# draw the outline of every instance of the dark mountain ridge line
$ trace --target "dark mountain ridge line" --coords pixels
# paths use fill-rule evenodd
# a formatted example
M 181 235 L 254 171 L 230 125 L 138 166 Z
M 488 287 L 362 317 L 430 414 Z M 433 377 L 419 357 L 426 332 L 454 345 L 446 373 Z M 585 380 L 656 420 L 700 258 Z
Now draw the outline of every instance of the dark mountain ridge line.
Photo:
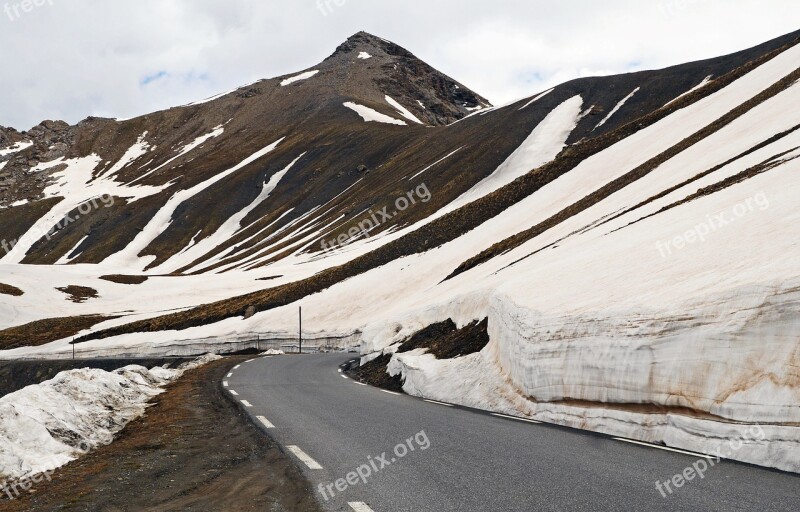
M 264 311 L 292 303 L 307 295 L 319 292 L 337 283 L 368 271 L 401 257 L 424 252 L 449 242 L 482 224 L 577 166 L 582 161 L 675 112 L 720 90 L 757 67 L 797 44 L 799 37 L 791 43 L 770 52 L 734 70 L 703 87 L 613 131 L 564 149 L 554 161 L 535 170 L 494 192 L 442 217 L 399 239 L 338 267 L 331 268 L 309 278 L 277 287 L 205 305 L 186 311 L 141 321 L 89 334 L 81 338 L 80 342 L 106 338 L 128 333 L 186 329 L 244 315 L 245 310 L 252 306 L 258 312 Z

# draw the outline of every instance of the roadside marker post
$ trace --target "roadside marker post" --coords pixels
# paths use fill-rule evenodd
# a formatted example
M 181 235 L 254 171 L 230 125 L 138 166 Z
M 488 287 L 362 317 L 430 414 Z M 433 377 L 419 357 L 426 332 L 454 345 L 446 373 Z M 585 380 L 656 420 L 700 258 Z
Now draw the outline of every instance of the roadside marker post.
M 299 307 L 299 354 L 303 355 L 302 354 L 302 345 L 303 341 L 302 334 L 302 307 Z

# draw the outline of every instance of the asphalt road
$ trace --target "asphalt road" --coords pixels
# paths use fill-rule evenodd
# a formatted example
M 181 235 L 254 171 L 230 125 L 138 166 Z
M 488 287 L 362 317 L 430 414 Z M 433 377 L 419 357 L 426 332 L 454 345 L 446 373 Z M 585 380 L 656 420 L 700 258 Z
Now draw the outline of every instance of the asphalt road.
M 344 377 L 338 369 L 355 355 L 282 356 L 256 359 L 233 370 L 224 383 L 251 415 L 302 467 L 327 511 L 417 512 L 564 511 L 800 511 L 800 477 L 727 461 L 717 462 L 702 473 L 678 488 L 670 483 L 669 493 L 664 484 L 694 465 L 702 471 L 701 457 L 633 444 L 602 435 L 545 424 L 536 424 L 458 407 L 449 407 L 404 395 L 391 394 Z M 655 486 L 662 481 L 663 495 Z

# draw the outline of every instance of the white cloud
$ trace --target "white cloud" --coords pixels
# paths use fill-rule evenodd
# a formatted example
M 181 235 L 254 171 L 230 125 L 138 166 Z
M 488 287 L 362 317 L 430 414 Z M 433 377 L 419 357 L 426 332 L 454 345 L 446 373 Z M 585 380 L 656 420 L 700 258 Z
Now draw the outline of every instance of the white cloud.
M 89 115 L 128 117 L 201 99 L 258 79 L 292 73 L 318 63 L 348 36 L 362 29 L 398 43 L 496 103 L 530 95 L 570 78 L 658 67 L 734 52 L 795 30 L 800 8 L 797 0 L 771 0 L 768 7 L 758 0 L 571 1 L 563 2 L 521 0 L 424 0 L 345 0 L 340 7 L 332 0 L 168 0 L 50 0 L 28 12 L 12 10 L 21 0 L 9 0 L 0 16 L 0 45 L 4 72 L 0 76 L 0 124 L 26 129 L 46 118 L 61 118 L 73 123 Z

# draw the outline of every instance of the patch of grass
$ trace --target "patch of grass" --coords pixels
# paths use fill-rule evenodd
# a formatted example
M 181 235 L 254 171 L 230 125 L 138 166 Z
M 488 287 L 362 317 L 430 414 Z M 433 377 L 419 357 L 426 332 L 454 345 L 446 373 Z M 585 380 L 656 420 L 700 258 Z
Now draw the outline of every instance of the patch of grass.
M 262 281 L 268 281 L 278 279 L 284 276 L 281 275 L 279 276 L 273 276 L 265 277 L 257 279 L 257 280 Z
M 145 282 L 150 278 L 147 276 L 121 275 L 107 275 L 99 277 L 100 279 L 111 282 L 119 284 L 132 285 L 137 285 Z
M 68 295 L 67 301 L 68 300 L 75 303 L 83 303 L 90 299 L 99 297 L 97 290 L 92 288 L 73 285 L 65 287 L 60 287 L 55 289 Z
M 62 339 L 69 338 L 103 321 L 115 318 L 98 315 L 82 316 L 39 320 L 20 326 L 14 327 L 0 331 L 0 350 L 5 350 L 29 346 L 38 346 Z
M 25 293 L 21 289 L 7 284 L 0 283 L 0 294 L 8 295 L 17 297 L 22 295 Z

